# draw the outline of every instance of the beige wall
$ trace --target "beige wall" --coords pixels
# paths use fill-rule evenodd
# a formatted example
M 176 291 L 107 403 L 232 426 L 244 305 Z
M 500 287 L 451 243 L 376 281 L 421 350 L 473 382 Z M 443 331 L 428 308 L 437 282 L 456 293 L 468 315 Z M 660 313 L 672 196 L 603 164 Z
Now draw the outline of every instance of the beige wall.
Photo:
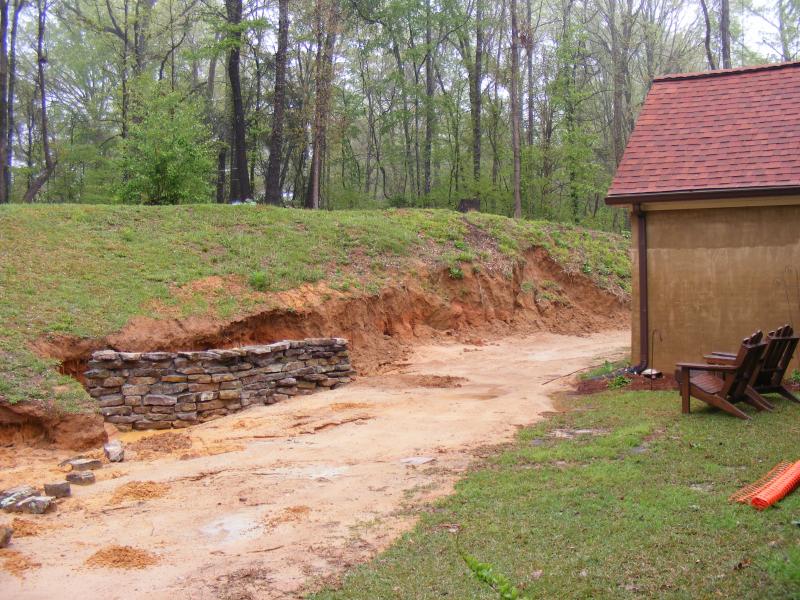
M 663 210 L 647 212 L 649 303 L 649 329 L 659 331 L 662 341 L 656 333 L 654 367 L 666 373 L 673 373 L 677 361 L 697 361 L 712 350 L 735 351 L 742 339 L 756 329 L 768 330 L 800 318 L 800 290 L 795 279 L 795 269 L 800 269 L 800 205 L 762 206 L 723 208 Z M 634 218 L 633 247 L 634 252 L 632 361 L 639 363 L 637 235 Z M 790 278 L 789 301 L 782 281 Z

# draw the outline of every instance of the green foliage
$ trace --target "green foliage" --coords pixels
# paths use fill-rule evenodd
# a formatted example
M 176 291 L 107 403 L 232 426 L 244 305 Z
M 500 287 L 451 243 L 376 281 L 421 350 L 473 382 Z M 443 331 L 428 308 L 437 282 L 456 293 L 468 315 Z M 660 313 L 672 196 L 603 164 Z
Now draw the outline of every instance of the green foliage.
M 491 564 L 479 562 L 476 558 L 466 553 L 462 553 L 462 558 L 469 569 L 478 580 L 488 585 L 497 593 L 500 600 L 528 600 L 527 596 L 521 596 L 519 592 L 503 574 L 497 572 Z
M 783 499 L 778 508 L 760 512 L 749 506 L 728 502 L 729 495 L 760 477 L 776 463 L 795 456 L 800 425 L 800 405 L 776 398 L 776 412 L 759 413 L 746 423 L 711 408 L 697 406 L 690 417 L 681 416 L 676 392 L 623 392 L 562 398 L 558 408 L 566 410 L 521 431 L 516 441 L 468 472 L 453 494 L 422 513 L 417 526 L 367 565 L 358 566 L 345 575 L 337 589 L 326 589 L 310 596 L 312 600 L 438 600 L 445 598 L 496 600 L 499 592 L 475 577 L 484 574 L 494 583 L 513 581 L 519 594 L 539 598 L 733 598 L 748 600 L 795 598 L 800 587 L 800 528 L 791 523 L 800 513 L 800 495 L 796 492 Z M 471 557 L 490 557 L 491 566 L 473 559 L 465 570 L 464 548 Z M 589 432 L 564 438 L 563 431 Z
M 611 361 L 606 360 L 601 366 L 588 370 L 580 375 L 580 379 L 585 380 L 606 376 L 618 370 L 629 366 L 629 360 Z
M 456 265 L 449 266 L 449 274 L 452 279 L 460 280 L 464 278 L 464 273 L 461 267 Z
M 608 384 L 608 388 L 612 390 L 617 390 L 626 387 L 631 381 L 621 374 L 614 377 Z
M 202 120 L 202 108 L 198 100 L 145 80 L 138 80 L 139 84 L 133 97 L 132 108 L 134 117 L 128 137 L 121 143 L 121 157 L 119 163 L 123 177 L 118 190 L 123 202 L 131 204 L 154 204 L 158 205 L 206 202 L 211 200 L 210 178 L 213 171 L 212 148 L 209 129 Z
M 793 369 L 789 378 L 790 382 L 794 384 L 800 384 L 800 371 L 796 368 L 794 369 Z
M 269 286 L 269 279 L 267 274 L 263 271 L 259 271 L 251 274 L 249 278 L 249 283 L 252 288 L 258 291 L 266 291 Z

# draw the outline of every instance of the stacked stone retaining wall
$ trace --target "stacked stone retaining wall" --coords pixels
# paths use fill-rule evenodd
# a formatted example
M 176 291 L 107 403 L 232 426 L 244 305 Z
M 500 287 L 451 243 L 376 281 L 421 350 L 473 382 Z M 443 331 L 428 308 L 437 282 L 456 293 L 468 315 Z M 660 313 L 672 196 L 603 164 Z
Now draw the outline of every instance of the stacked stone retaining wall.
M 99 403 L 99 409 L 105 420 L 122 429 L 163 429 L 184 427 L 238 411 L 253 404 L 270 404 L 299 394 L 309 394 L 319 389 L 332 389 L 350 382 L 354 373 L 350 364 L 347 340 L 339 338 L 320 338 L 217 350 L 177 352 L 123 352 L 104 350 L 93 353 L 85 374 L 88 392 Z

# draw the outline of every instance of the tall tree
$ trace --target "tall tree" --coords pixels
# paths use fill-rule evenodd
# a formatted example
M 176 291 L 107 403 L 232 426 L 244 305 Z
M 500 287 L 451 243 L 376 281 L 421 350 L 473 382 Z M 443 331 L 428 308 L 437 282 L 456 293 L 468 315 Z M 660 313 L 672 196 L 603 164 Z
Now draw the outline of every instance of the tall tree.
M 475 13 L 475 27 L 476 31 L 475 42 L 475 50 L 473 86 L 472 95 L 474 106 L 472 117 L 473 137 L 473 178 L 477 187 L 481 174 L 481 144 L 482 132 L 481 123 L 482 103 L 484 36 L 484 0 L 476 0 Z
M 14 103 L 8 96 L 8 77 L 9 73 L 8 52 L 8 41 L 9 9 L 8 0 L 0 0 L 0 163 L 1 167 L 0 172 L 0 203 L 7 203 L 9 199 L 7 180 L 8 173 L 5 167 L 10 150 L 8 143 L 8 117 L 9 105 Z
M 14 0 L 8 63 L 8 82 L 6 96 L 7 104 L 6 139 L 6 148 L 0 152 L 0 157 L 5 152 L 5 163 L 3 169 L 2 182 L 5 188 L 0 191 L 0 203 L 9 201 L 11 197 L 12 175 L 11 169 L 13 161 L 13 144 L 15 128 L 14 110 L 17 69 L 17 56 L 16 52 L 19 23 L 19 15 L 25 4 L 25 0 Z M 3 127 L 0 126 L 0 133 Z
M 431 191 L 431 166 L 433 137 L 435 125 L 434 102 L 435 85 L 434 76 L 434 51 L 432 29 L 432 11 L 431 0 L 426 0 L 425 32 L 426 52 L 424 61 L 425 65 L 425 137 L 423 156 L 424 167 L 424 193 L 427 198 Z
M 286 91 L 286 69 L 288 44 L 289 22 L 288 0 L 279 0 L 279 16 L 278 45 L 275 57 L 275 84 L 273 102 L 273 117 L 270 141 L 268 169 L 265 182 L 266 190 L 266 202 L 275 205 L 280 204 L 282 199 L 281 172 L 283 148 L 283 138 Z
M 230 196 L 232 201 L 243 201 L 251 198 L 251 192 L 249 174 L 247 163 L 246 133 L 246 121 L 241 82 L 240 65 L 242 38 L 242 21 L 243 11 L 242 0 L 225 0 L 227 20 L 229 29 L 228 34 L 228 77 L 230 84 L 232 107 L 232 148 L 230 186 L 231 191 Z
M 720 0 L 720 19 L 719 23 L 720 31 L 720 42 L 723 68 L 728 69 L 732 67 L 731 54 L 731 42 L 730 19 L 730 9 L 729 0 Z
M 712 34 L 712 29 L 709 12 L 706 0 L 700 0 L 700 3 L 704 19 L 705 30 L 704 45 L 708 65 L 711 70 L 715 70 L 717 66 L 711 44 Z
M 511 120 L 513 163 L 513 180 L 514 218 L 522 218 L 521 195 L 521 184 L 520 129 L 519 64 L 519 32 L 518 27 L 517 0 L 510 0 L 511 24 L 511 52 L 510 85 Z
M 317 47 L 315 66 L 316 74 L 315 84 L 316 94 L 312 132 L 312 152 L 309 179 L 305 202 L 305 208 L 320 209 L 321 187 L 321 176 L 323 161 L 333 75 L 333 57 L 339 24 L 340 12 L 339 0 L 316 0 L 315 11 L 315 20 Z
M 37 81 L 40 103 L 40 121 L 41 139 L 44 161 L 44 166 L 41 172 L 31 182 L 24 195 L 23 202 L 32 202 L 43 186 L 50 178 L 55 170 L 56 164 L 52 156 L 50 144 L 47 104 L 47 90 L 45 74 L 45 67 L 47 63 L 47 58 L 44 48 L 44 43 L 48 10 L 48 0 L 37 0 Z

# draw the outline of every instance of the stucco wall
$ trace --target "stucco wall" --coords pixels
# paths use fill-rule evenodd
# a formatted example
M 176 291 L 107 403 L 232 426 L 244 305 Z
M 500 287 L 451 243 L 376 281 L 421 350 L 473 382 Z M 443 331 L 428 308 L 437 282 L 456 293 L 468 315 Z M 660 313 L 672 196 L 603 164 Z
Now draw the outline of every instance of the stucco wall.
M 650 332 L 657 329 L 653 365 L 666 373 L 673 373 L 676 361 L 700 361 L 703 355 L 713 350 L 736 350 L 742 338 L 757 329 L 769 330 L 800 317 L 800 287 L 795 279 L 795 270 L 800 268 L 800 205 L 658 211 L 647 212 Z M 634 364 L 639 361 L 638 306 L 638 270 L 634 263 L 634 291 L 632 353 Z M 636 249 L 636 233 L 634 229 L 634 261 L 638 260 Z M 789 279 L 789 302 L 783 279 Z

